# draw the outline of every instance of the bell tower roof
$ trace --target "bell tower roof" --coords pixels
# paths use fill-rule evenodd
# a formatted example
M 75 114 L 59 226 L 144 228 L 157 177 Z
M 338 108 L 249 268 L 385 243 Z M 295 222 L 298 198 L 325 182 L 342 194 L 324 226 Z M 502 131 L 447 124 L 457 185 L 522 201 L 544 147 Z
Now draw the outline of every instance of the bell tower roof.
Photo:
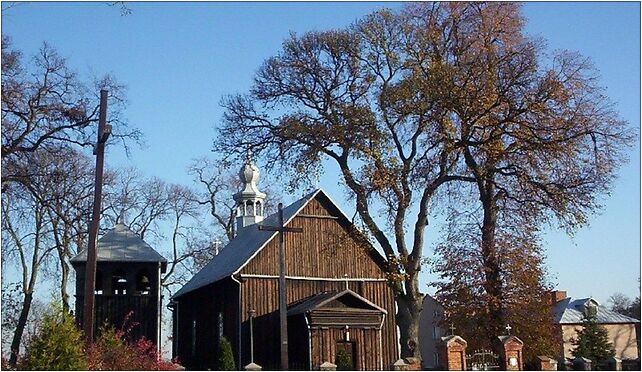
M 130 262 L 160 262 L 165 268 L 167 260 L 162 256 L 127 226 L 121 223 L 117 223 L 114 227 L 101 237 L 97 242 L 97 262 L 104 262 L 104 261 L 125 263 Z M 70 260 L 72 263 L 83 263 L 87 261 L 87 250 L 85 249 Z
M 252 152 L 248 150 L 245 161 L 239 172 L 239 179 L 241 183 L 241 190 L 232 196 L 236 204 L 236 232 L 237 234 L 245 227 L 262 221 L 264 217 L 264 201 L 267 195 L 259 191 L 257 184 L 259 179 L 260 173 L 252 158 Z
M 242 187 L 241 191 L 238 192 L 232 196 L 236 202 L 262 200 L 266 198 L 266 194 L 259 191 L 257 184 L 260 176 L 260 172 L 253 160 L 251 151 L 248 150 L 245 161 L 239 172 L 239 177 Z

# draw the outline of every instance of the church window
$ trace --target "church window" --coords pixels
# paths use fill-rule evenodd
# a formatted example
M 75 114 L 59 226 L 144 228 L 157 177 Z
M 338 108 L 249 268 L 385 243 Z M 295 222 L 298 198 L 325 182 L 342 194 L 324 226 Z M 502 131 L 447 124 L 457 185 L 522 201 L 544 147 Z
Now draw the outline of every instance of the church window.
M 247 201 L 246 206 L 246 215 L 251 216 L 255 215 L 254 205 L 251 201 Z
M 218 335 L 220 341 L 223 337 L 223 313 L 221 312 L 218 313 L 217 321 Z
M 136 290 L 140 293 L 138 294 L 146 295 L 150 294 L 151 290 L 151 283 L 150 279 L 151 277 L 149 273 L 146 269 L 143 269 L 138 272 L 136 279 Z
M 103 293 L 103 277 L 102 272 L 101 270 L 97 270 L 96 273 L 95 290 L 95 294 L 100 295 L 104 294 Z
M 257 202 L 256 203 L 256 215 L 260 216 L 263 215 L 262 205 L 260 201 L 259 201 Z
M 112 277 L 112 286 L 113 294 L 118 295 L 127 295 L 127 280 L 126 273 L 122 270 L 116 270 Z

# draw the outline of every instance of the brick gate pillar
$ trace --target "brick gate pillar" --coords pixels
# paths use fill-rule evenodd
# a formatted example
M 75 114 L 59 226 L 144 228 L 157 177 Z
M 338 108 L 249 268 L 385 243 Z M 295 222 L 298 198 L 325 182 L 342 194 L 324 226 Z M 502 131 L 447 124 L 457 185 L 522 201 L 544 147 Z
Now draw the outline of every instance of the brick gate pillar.
M 523 356 L 522 351 L 524 343 L 517 337 L 512 335 L 507 335 L 505 336 L 498 336 L 499 343 L 498 352 L 503 369 L 507 371 L 519 371 L 523 370 Z
M 461 336 L 451 335 L 452 336 L 441 337 L 441 343 L 440 341 L 438 356 L 441 369 L 450 371 L 461 370 L 466 370 L 466 354 L 465 354 L 467 343 Z

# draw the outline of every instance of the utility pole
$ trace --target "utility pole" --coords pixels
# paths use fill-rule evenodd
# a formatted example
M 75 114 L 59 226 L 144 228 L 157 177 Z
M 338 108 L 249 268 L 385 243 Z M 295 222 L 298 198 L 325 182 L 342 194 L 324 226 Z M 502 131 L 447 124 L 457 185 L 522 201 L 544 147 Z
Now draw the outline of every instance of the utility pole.
M 302 233 L 304 229 L 300 228 L 284 227 L 283 212 L 283 204 L 279 203 L 278 208 L 279 226 L 273 226 L 259 225 L 257 229 L 264 231 L 275 231 L 279 232 L 279 297 L 280 338 L 281 370 L 288 370 L 288 348 L 287 325 L 287 307 L 286 290 L 285 267 L 284 238 L 284 233 L 287 232 Z
M 107 90 L 100 90 L 100 101 L 99 124 L 97 134 L 97 142 L 94 149 L 94 155 L 96 155 L 95 186 L 92 217 L 90 226 L 85 277 L 84 306 L 83 311 L 83 328 L 88 346 L 93 342 L 94 330 L 94 320 L 95 314 L 94 310 L 95 294 L 96 265 L 97 255 L 96 249 L 97 237 L 100 216 L 103 176 L 104 152 L 105 144 L 110 134 L 112 129 L 111 125 L 106 124 L 107 106 Z

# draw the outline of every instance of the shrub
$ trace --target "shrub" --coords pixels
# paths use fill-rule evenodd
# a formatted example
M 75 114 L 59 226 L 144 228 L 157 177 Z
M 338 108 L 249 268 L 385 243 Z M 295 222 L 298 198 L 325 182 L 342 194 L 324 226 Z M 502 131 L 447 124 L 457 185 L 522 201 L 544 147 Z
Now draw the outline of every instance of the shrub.
M 71 315 L 64 311 L 58 306 L 54 306 L 51 312 L 45 315 L 37 329 L 26 350 L 26 354 L 21 367 L 30 370 L 86 370 L 87 364 L 83 348 L 83 339 L 82 334 L 77 328 Z
M 177 370 L 178 366 L 171 362 L 162 360 L 157 352 L 156 345 L 152 342 L 144 337 L 134 342 L 128 342 L 126 339 L 127 332 L 122 330 L 116 330 L 111 327 L 102 327 L 99 337 L 88 352 L 88 370 Z
M 344 350 L 342 349 L 338 351 L 335 359 L 335 363 L 337 367 L 337 370 L 344 371 L 352 370 L 353 368 L 351 359 L 350 355 Z
M 218 352 L 217 369 L 222 370 L 231 371 L 236 369 L 231 343 L 229 341 L 226 337 L 222 337 L 222 338 L 219 344 Z

